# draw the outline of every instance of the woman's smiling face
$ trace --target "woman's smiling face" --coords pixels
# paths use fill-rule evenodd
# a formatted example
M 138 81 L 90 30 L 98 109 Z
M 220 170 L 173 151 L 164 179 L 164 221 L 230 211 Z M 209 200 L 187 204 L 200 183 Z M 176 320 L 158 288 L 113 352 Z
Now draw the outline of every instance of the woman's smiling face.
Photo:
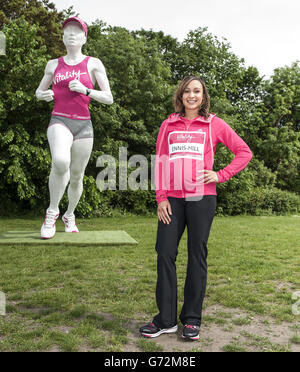
M 187 86 L 184 91 L 182 97 L 182 101 L 186 111 L 194 111 L 198 110 L 201 106 L 203 98 L 203 87 L 200 81 L 196 80 L 192 80 Z

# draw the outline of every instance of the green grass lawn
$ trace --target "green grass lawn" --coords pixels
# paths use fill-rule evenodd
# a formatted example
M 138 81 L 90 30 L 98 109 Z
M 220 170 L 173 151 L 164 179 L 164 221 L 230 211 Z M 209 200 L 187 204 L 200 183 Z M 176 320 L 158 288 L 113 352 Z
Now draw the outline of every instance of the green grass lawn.
M 0 316 L 0 351 L 125 351 L 132 334 L 137 334 L 138 326 L 151 320 L 156 311 L 155 295 L 156 273 L 156 258 L 155 245 L 157 222 L 155 217 L 142 217 L 130 216 L 126 217 L 78 220 L 79 230 L 124 230 L 139 243 L 135 246 L 75 246 L 53 245 L 21 246 L 0 246 L 0 290 L 7 296 L 6 316 Z M 215 217 L 208 244 L 208 262 L 209 272 L 205 307 L 217 304 L 272 318 L 278 322 L 288 322 L 295 327 L 299 322 L 299 315 L 292 314 L 292 293 L 299 291 L 300 273 L 300 218 L 288 216 L 284 217 L 264 217 L 238 216 L 234 217 Z M 0 219 L 0 232 L 12 230 L 39 230 L 43 219 Z M 187 254 L 185 233 L 180 244 L 177 263 L 179 310 L 182 304 Z M 142 350 L 161 350 L 153 342 L 136 337 L 136 346 Z M 293 341 L 299 343 L 299 334 L 295 333 Z M 57 224 L 58 230 L 64 230 L 60 220 Z

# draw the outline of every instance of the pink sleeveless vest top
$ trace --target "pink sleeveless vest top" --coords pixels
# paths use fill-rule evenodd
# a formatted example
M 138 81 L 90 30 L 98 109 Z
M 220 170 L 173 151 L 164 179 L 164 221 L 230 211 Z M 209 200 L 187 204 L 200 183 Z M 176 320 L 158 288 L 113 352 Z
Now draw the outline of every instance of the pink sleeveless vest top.
M 65 63 L 63 57 L 58 58 L 58 65 L 54 73 L 52 89 L 54 92 L 54 107 L 52 113 L 52 115 L 65 117 L 78 120 L 89 120 L 90 118 L 89 106 L 90 98 L 83 94 L 71 91 L 68 86 L 71 80 L 77 79 L 88 88 L 93 89 L 94 87 L 88 71 L 87 64 L 90 57 L 86 57 L 82 62 L 76 65 L 69 65 Z

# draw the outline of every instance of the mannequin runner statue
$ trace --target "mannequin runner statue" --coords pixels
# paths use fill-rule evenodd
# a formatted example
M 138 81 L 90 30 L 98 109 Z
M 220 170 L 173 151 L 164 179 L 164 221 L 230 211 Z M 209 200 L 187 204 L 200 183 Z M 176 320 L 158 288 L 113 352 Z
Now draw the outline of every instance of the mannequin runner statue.
M 79 232 L 75 222 L 74 211 L 80 199 L 83 189 L 83 176 L 90 157 L 93 145 L 93 128 L 89 111 L 89 103 L 91 98 L 101 103 L 112 105 L 113 99 L 105 69 L 100 59 L 83 55 L 82 48 L 87 39 L 87 26 L 82 20 L 76 17 L 71 17 L 63 22 L 63 40 L 67 53 L 64 57 L 48 61 L 45 73 L 36 92 L 36 97 L 40 100 L 50 101 L 54 100 L 54 106 L 51 119 L 47 131 L 47 135 L 51 153 L 52 165 L 49 180 L 50 202 L 44 222 L 41 228 L 41 238 L 50 239 L 55 235 L 56 229 L 55 224 L 59 214 L 59 204 L 68 184 L 68 196 L 69 202 L 67 211 L 62 217 L 66 232 Z M 101 90 L 94 90 L 96 81 Z M 48 88 L 52 85 L 52 90 Z

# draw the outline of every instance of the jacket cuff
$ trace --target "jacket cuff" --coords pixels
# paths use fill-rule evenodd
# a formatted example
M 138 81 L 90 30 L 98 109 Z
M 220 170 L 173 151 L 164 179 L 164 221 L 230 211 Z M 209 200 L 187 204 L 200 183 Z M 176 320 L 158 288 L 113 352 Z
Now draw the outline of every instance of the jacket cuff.
M 220 171 L 216 172 L 218 179 L 218 183 L 222 183 L 226 182 L 226 181 L 223 176 L 222 173 L 223 173 L 222 170 L 218 170 Z
M 164 194 L 162 195 L 157 195 L 156 198 L 157 204 L 159 204 L 163 201 L 167 201 L 168 200 L 166 195 Z

